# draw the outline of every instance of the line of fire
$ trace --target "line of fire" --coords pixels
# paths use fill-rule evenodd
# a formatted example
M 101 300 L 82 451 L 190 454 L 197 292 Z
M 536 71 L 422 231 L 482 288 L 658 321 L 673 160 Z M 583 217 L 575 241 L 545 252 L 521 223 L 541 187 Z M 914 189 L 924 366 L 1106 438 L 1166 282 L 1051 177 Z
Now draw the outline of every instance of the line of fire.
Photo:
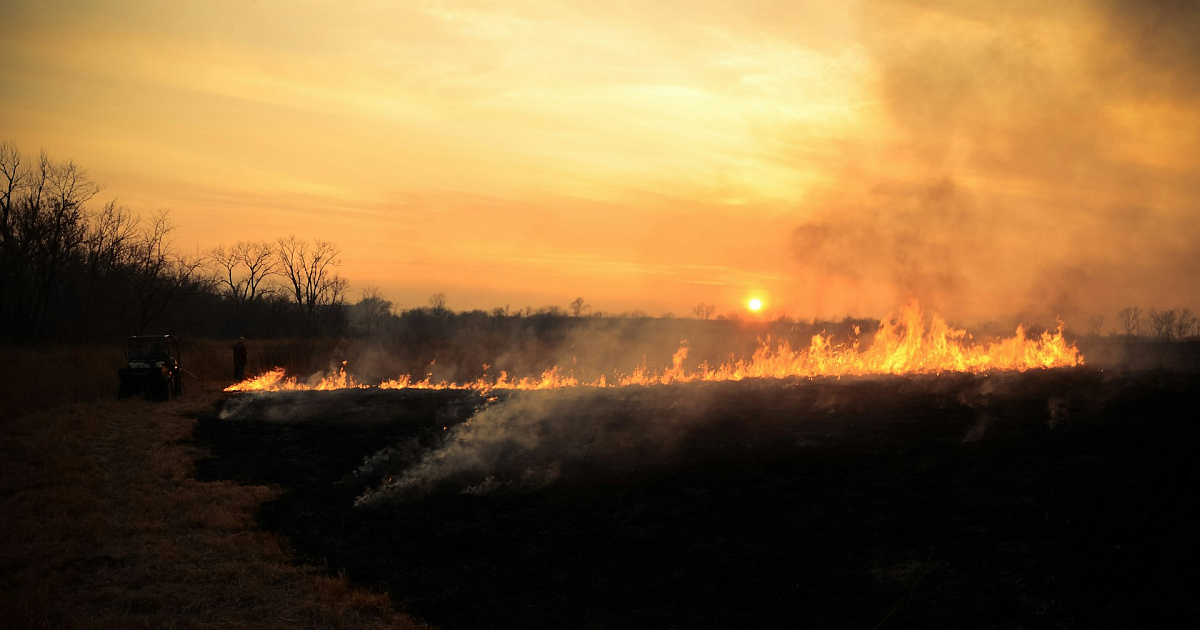
M 689 349 L 685 339 L 667 366 L 655 371 L 643 363 L 627 373 L 618 372 L 589 379 L 578 377 L 574 371 L 555 366 L 534 376 L 513 376 L 505 372 L 465 382 L 433 381 L 428 377 L 418 379 L 406 374 L 374 385 L 381 389 L 543 390 L 573 387 L 611 387 L 660 385 L 691 382 L 735 381 L 751 378 L 831 377 L 877 375 L 925 374 L 948 372 L 978 373 L 1076 367 L 1084 364 L 1084 358 L 1074 344 L 1067 341 L 1061 321 L 1056 331 L 1046 331 L 1030 336 L 1021 325 L 1010 338 L 976 344 L 966 330 L 953 328 L 936 313 L 927 320 L 916 300 L 898 310 L 898 315 L 882 320 L 873 338 L 865 346 L 856 338 L 840 343 L 823 334 L 814 335 L 808 348 L 795 348 L 786 340 L 773 343 L 770 338 L 763 339 L 752 357 L 731 359 L 712 366 L 703 361 L 690 370 L 686 365 Z M 347 373 L 345 361 L 336 373 L 305 382 L 287 374 L 282 366 L 227 387 L 226 392 L 324 390 L 372 387 Z

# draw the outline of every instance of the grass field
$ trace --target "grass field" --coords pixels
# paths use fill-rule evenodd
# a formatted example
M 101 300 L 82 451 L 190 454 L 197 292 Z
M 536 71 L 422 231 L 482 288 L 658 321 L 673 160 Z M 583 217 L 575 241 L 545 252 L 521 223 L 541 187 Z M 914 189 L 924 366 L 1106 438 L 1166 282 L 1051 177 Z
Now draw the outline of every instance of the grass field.
M 222 395 L 225 344 L 211 343 L 194 350 L 187 365 L 192 374 L 183 397 L 167 403 L 115 399 L 115 372 L 122 359 L 119 347 L 7 352 L 0 425 L 0 625 L 7 628 L 409 628 L 423 627 L 396 613 L 386 595 L 368 592 L 318 568 L 296 565 L 284 539 L 255 528 L 255 509 L 280 491 L 269 486 L 195 481 L 192 462 L 204 454 L 190 442 L 197 414 L 214 407 Z
M 187 344 L 185 395 L 167 403 L 115 399 L 119 346 L 3 351 L 0 377 L 0 626 L 19 628 L 354 628 L 559 627 L 572 618 L 603 627 L 730 627 L 755 619 L 758 627 L 786 627 L 805 618 L 818 627 L 1007 627 L 1100 627 L 1107 619 L 1170 628 L 1170 620 L 1200 612 L 1183 594 L 1193 592 L 1198 537 L 1183 505 L 1197 490 L 1191 456 L 1200 445 L 1193 416 L 1199 394 L 1196 343 L 1150 348 L 1133 364 L 1118 346 L 1109 369 L 1037 374 L 994 380 L 968 376 L 743 383 L 523 395 L 476 419 L 473 432 L 447 431 L 471 417 L 469 393 L 365 390 L 232 397 L 221 392 L 229 373 L 229 342 L 206 341 Z M 428 490 L 363 510 L 353 506 L 356 495 L 411 472 L 409 458 L 437 454 L 442 444 L 482 456 L 432 476 Z M 302 374 L 326 369 L 341 346 L 334 340 L 253 343 L 249 372 L 283 364 Z M 363 458 L 402 445 L 391 466 L 354 480 Z M 511 449 L 511 436 L 537 436 L 536 448 Z M 461 492 L 495 486 L 499 492 Z
M 953 374 L 832 379 L 768 379 L 599 390 L 575 389 L 498 394 L 485 400 L 463 392 L 360 389 L 237 395 L 200 420 L 195 436 L 214 456 L 196 463 L 199 478 L 277 485 L 285 490 L 258 513 L 261 526 L 283 533 L 302 557 L 340 570 L 357 583 L 384 590 L 411 615 L 448 630 L 486 628 L 1019 628 L 1190 627 L 1197 614 L 1195 566 L 1200 539 L 1186 503 L 1200 491 L 1193 464 L 1200 437 L 1194 414 L 1200 399 L 1200 375 L 1154 371 L 1121 375 L 1085 368 L 986 375 Z

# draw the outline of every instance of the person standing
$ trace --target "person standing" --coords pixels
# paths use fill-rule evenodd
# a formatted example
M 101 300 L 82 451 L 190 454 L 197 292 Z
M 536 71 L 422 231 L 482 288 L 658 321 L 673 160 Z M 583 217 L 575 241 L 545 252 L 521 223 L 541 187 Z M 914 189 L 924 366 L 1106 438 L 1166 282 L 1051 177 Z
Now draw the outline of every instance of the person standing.
M 245 343 L 245 337 L 240 337 L 238 341 L 233 347 L 233 355 L 234 377 L 235 382 L 240 382 L 245 380 L 245 369 L 247 361 L 247 349 Z

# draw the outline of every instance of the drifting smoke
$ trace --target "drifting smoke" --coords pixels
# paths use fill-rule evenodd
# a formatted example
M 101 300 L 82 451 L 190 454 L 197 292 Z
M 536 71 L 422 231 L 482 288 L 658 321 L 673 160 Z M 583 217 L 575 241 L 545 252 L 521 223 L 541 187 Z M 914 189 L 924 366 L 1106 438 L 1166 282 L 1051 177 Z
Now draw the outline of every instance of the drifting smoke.
M 574 388 L 543 392 L 520 392 L 503 402 L 480 411 L 464 423 L 451 429 L 444 444 L 421 454 L 418 460 L 358 500 L 364 506 L 387 500 L 415 498 L 440 489 L 473 493 L 487 492 L 502 488 L 515 489 L 539 488 L 559 479 L 565 471 L 572 474 L 590 468 L 595 471 L 630 468 L 671 461 L 679 443 L 705 424 L 705 396 L 680 396 L 674 390 L 649 397 L 645 389 L 629 388 L 612 391 Z M 402 450 L 390 449 L 370 458 L 358 474 L 368 477 L 379 476 L 397 461 L 403 466 L 409 457 Z
M 1200 203 L 1200 150 L 1200 4 L 1183 0 L 1133 2 L 1124 0 L 1048 3 L 932 2 L 897 0 L 866 3 L 861 28 L 876 73 L 881 133 L 840 147 L 840 172 L 802 208 L 807 217 L 792 232 L 793 255 L 800 268 L 800 284 L 813 297 L 818 315 L 850 311 L 880 312 L 910 297 L 957 320 L 1003 318 L 1081 321 L 1131 304 L 1186 305 L 1200 301 L 1200 225 L 1194 220 Z
M 402 390 L 361 389 L 345 389 L 329 391 L 282 391 L 266 393 L 252 392 L 241 393 L 227 400 L 218 415 L 222 421 L 259 421 L 284 424 L 323 422 L 340 422 L 356 424 L 380 424 L 406 421 L 427 422 L 429 417 L 452 421 L 465 414 L 462 410 L 480 403 L 479 396 L 469 392 L 445 392 Z
M 977 443 L 1000 431 L 1053 428 L 1088 402 L 1104 398 L 1099 372 L 1064 371 L 1060 372 L 1010 373 L 987 377 L 958 374 L 909 378 L 803 379 L 681 384 L 648 388 L 634 387 L 607 390 L 581 388 L 538 392 L 519 392 L 472 415 L 466 423 L 447 427 L 444 440 L 430 449 L 412 441 L 369 456 L 356 475 L 360 482 L 380 484 L 358 497 L 360 507 L 416 499 L 434 493 L 480 494 L 538 489 L 553 483 L 621 483 L 648 472 L 703 463 L 794 459 L 798 453 L 823 448 L 887 450 L 908 431 L 956 442 Z

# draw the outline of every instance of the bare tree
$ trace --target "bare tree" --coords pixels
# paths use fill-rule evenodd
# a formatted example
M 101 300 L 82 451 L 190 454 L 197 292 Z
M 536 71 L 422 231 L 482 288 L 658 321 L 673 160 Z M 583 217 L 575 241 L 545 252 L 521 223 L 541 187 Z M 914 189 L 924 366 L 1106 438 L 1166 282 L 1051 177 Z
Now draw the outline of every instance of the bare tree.
M 78 330 L 88 339 L 98 328 L 119 322 L 126 305 L 113 297 L 112 292 L 126 280 L 125 275 L 133 263 L 133 245 L 137 238 L 139 219 L 113 199 L 87 221 L 87 231 L 81 254 L 82 285 L 79 289 L 79 313 Z
M 1097 337 L 1101 335 L 1105 316 L 1103 315 L 1094 315 L 1089 317 L 1087 325 L 1088 334 L 1093 337 Z
M 71 161 L 55 163 L 44 151 L 32 168 L 22 168 L 20 153 L 7 143 L 0 148 L 0 237 L 3 241 L 0 245 L 0 294 L 5 304 L 5 319 L 21 333 L 39 335 L 47 332 L 52 322 L 51 302 L 60 291 L 60 279 L 86 239 L 87 227 L 84 205 L 102 188 L 90 179 L 84 170 Z
M 708 320 L 715 311 L 715 305 L 708 304 L 701 302 L 692 309 L 695 316 L 700 320 Z
M 1177 331 L 1177 325 L 1179 313 L 1175 310 L 1157 311 L 1152 308 L 1149 312 L 1149 316 L 1155 336 L 1160 339 L 1169 341 L 1174 339 Z
M 5 142 L 0 144 L 0 193 L 0 329 L 10 334 L 15 332 L 16 325 L 21 318 L 23 285 L 20 271 L 22 262 L 14 226 L 19 198 L 24 185 L 26 170 L 21 168 L 22 157 L 15 145 Z
M 446 294 L 442 292 L 438 292 L 431 295 L 428 300 L 431 310 L 436 314 L 444 314 L 447 310 L 447 298 Z
M 569 304 L 570 310 L 574 317 L 580 317 L 586 310 L 590 308 L 590 305 L 585 302 L 582 297 L 578 297 Z
M 1131 338 L 1135 336 L 1139 333 L 1141 324 L 1141 316 L 1142 312 L 1140 308 L 1136 306 L 1131 306 L 1125 308 L 1118 312 L 1118 317 L 1121 326 L 1127 337 Z
M 311 316 L 316 314 L 318 307 L 341 302 L 347 283 L 334 271 L 341 263 L 339 256 L 341 251 L 333 242 L 316 240 L 310 245 L 306 240 L 291 236 L 279 239 L 277 252 L 280 272 L 288 281 L 295 303 Z
M 114 200 L 107 203 L 102 210 L 89 220 L 84 253 L 87 268 L 95 270 L 97 275 L 104 275 L 115 267 L 128 261 L 128 247 L 135 237 L 139 221 L 125 206 L 118 205 Z
M 236 250 L 236 246 L 229 248 L 222 244 L 208 251 L 208 259 L 216 272 L 216 277 L 218 285 L 223 287 L 223 292 L 235 305 L 243 304 L 245 292 L 245 282 L 240 273 L 240 262 Z
M 1195 332 L 1198 321 L 1189 308 L 1181 308 L 1175 324 L 1175 336 L 1179 339 L 1184 339 L 1191 336 Z
M 360 301 L 349 308 L 349 318 L 352 326 L 362 333 L 375 334 L 383 330 L 389 320 L 393 315 L 393 302 L 384 299 L 378 287 L 370 286 L 362 290 Z
M 132 258 L 127 274 L 138 308 L 137 331 L 143 334 L 154 319 L 168 308 L 175 299 L 189 293 L 206 289 L 198 273 L 204 263 L 200 257 L 190 259 L 180 255 L 173 249 L 170 237 L 175 228 L 168 215 L 168 211 L 162 210 L 131 245 Z
M 273 245 L 267 241 L 241 241 L 228 248 L 223 244 L 210 251 L 208 257 L 219 272 L 218 281 L 224 293 L 234 304 L 239 306 L 256 300 L 272 292 L 270 285 L 265 284 L 271 277 L 279 274 L 280 259 Z
M 2 142 L 0 146 L 0 204 L 0 247 L 7 251 L 8 247 L 14 245 L 12 226 L 14 207 L 23 185 L 24 172 L 21 168 L 22 158 L 17 148 L 9 142 Z

